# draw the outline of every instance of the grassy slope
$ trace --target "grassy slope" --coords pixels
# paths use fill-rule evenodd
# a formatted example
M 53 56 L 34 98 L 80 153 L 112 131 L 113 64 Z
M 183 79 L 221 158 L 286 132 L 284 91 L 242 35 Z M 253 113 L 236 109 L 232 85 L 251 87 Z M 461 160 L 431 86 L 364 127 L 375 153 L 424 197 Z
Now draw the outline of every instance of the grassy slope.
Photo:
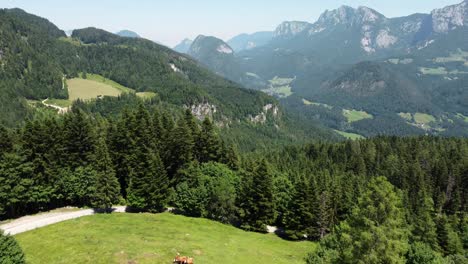
M 116 82 L 106 78 L 100 75 L 96 74 L 87 74 L 87 80 L 90 80 L 95 81 L 100 83 L 109 85 L 118 90 L 124 93 L 133 93 L 134 91 L 134 89 L 129 88 L 122 85 Z
M 104 96 L 119 96 L 122 92 L 108 84 L 103 83 L 88 79 L 75 78 L 67 81 L 69 92 L 69 100 L 74 101 L 78 99 L 86 100 L 95 98 L 101 95 Z
M 415 113 L 414 115 L 414 119 L 416 123 L 423 124 L 428 124 L 436 121 L 435 117 L 434 117 L 431 115 L 423 113 Z
M 291 242 L 283 240 L 271 234 L 261 234 L 245 232 L 230 226 L 204 219 L 190 218 L 165 213 L 156 215 L 146 214 L 128 214 L 94 215 L 60 223 L 15 236 L 26 253 L 28 263 L 162 263 L 171 263 L 174 256 L 177 252 L 183 255 L 189 255 L 195 258 L 196 263 L 219 263 L 220 259 L 225 263 L 302 263 L 305 256 L 314 249 L 315 244 L 308 242 Z
M 347 118 L 349 123 L 350 123 L 365 119 L 369 119 L 373 118 L 373 116 L 364 111 L 350 110 L 345 110 L 347 109 L 343 110 L 343 115 Z
M 334 130 L 335 132 L 344 137 L 348 139 L 355 140 L 359 139 L 363 139 L 366 138 L 361 135 L 352 133 L 350 133 L 337 130 Z

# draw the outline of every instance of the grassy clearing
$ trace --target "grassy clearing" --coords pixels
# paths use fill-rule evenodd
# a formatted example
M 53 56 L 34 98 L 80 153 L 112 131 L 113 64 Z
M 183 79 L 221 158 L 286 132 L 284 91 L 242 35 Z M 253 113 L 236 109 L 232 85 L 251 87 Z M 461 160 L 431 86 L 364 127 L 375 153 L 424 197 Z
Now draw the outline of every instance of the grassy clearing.
M 414 121 L 419 124 L 428 124 L 436 121 L 436 118 L 433 116 L 428 114 L 422 113 L 415 113 L 414 116 Z
M 75 46 L 80 46 L 91 45 L 89 44 L 84 44 L 80 41 L 77 39 L 75 39 L 71 37 L 60 37 L 59 40 L 65 42 L 69 43 Z
M 407 58 L 403 59 L 390 59 L 387 61 L 393 64 L 409 64 L 413 62 L 414 60 L 410 58 Z
M 355 140 L 362 139 L 366 138 L 363 136 L 358 134 L 345 132 L 337 130 L 334 130 L 335 132 L 344 137 L 348 139 Z
M 464 116 L 463 114 L 459 113 L 458 112 L 457 117 L 458 117 L 464 120 L 464 122 L 467 122 L 468 124 L 468 116 Z
M 100 75 L 94 74 L 87 74 L 87 80 L 90 80 L 95 81 L 100 83 L 109 85 L 123 93 L 131 93 L 135 92 L 134 89 L 129 88 L 122 85 L 118 83 L 104 77 Z
M 312 102 L 305 99 L 302 99 L 302 100 L 305 106 L 306 105 L 312 105 L 317 106 L 324 107 L 328 109 L 332 109 L 333 107 L 327 104 Z
M 460 49 L 458 49 L 458 51 L 454 53 L 452 53 L 447 57 L 438 57 L 434 59 L 434 62 L 439 63 L 458 62 L 465 62 L 465 64 L 468 60 L 468 52 L 464 51 L 463 51 Z
M 151 99 L 157 96 L 157 94 L 153 92 L 140 92 L 136 93 L 137 96 L 143 99 Z
M 67 81 L 69 93 L 69 100 L 74 101 L 78 99 L 85 100 L 93 99 L 102 96 L 118 96 L 123 92 L 119 90 L 108 84 L 88 79 L 75 78 Z
M 431 68 L 421 67 L 419 71 L 425 75 L 449 75 L 468 74 L 468 72 L 463 71 L 455 70 L 449 72 L 446 68 L 442 67 L 435 68 Z
M 347 119 L 349 123 L 350 123 L 365 119 L 372 119 L 373 117 L 372 115 L 367 113 L 368 112 L 362 111 L 352 110 L 344 109 L 343 112 L 343 117 L 344 115 Z
M 72 102 L 70 100 L 64 99 L 48 99 L 45 103 L 52 105 L 55 105 L 61 107 L 68 107 L 72 105 Z
M 447 68 L 441 67 L 435 68 L 431 68 L 421 67 L 420 70 L 421 73 L 427 75 L 447 75 L 448 73 L 446 69 Z
M 276 76 L 275 78 L 274 78 L 269 81 L 270 83 L 269 88 L 262 90 L 265 92 L 271 95 L 281 97 L 287 97 L 293 94 L 292 89 L 290 85 L 294 79 L 295 78 L 280 78 Z
M 94 215 L 59 223 L 15 236 L 25 252 L 28 263 L 140 263 L 171 263 L 176 253 L 193 256 L 196 263 L 219 263 L 221 258 L 223 263 L 259 263 L 259 259 L 271 263 L 302 263 L 307 253 L 313 250 L 316 244 L 309 242 L 292 242 L 283 240 L 272 234 L 261 234 L 245 232 L 230 226 L 204 219 L 190 218 L 164 213 L 155 215 L 147 214 L 128 214 Z
M 402 118 L 406 120 L 411 122 L 413 118 L 412 114 L 410 113 L 399 113 L 398 115 Z

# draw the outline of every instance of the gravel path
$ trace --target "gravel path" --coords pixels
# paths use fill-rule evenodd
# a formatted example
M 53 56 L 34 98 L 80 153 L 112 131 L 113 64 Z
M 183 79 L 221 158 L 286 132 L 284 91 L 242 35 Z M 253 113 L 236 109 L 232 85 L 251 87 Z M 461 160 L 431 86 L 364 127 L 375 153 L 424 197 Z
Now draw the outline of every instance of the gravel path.
M 89 215 L 92 215 L 96 212 L 92 209 L 82 209 L 77 211 L 65 212 L 53 212 L 43 213 L 35 215 L 29 216 L 25 216 L 11 221 L 4 224 L 0 225 L 0 229 L 4 230 L 5 233 L 12 235 L 14 235 L 56 223 Z M 114 207 L 114 212 L 125 212 L 125 206 Z

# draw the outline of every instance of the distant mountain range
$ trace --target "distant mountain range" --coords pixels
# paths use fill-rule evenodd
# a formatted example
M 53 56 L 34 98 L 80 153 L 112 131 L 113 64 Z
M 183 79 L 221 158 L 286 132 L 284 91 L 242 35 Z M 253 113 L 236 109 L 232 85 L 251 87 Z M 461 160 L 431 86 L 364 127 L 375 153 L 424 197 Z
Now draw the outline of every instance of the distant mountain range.
M 274 33 L 269 31 L 266 31 L 262 32 L 258 32 L 251 34 L 241 34 L 232 38 L 226 42 L 232 47 L 235 52 L 239 52 L 244 50 L 248 50 L 266 45 L 266 44 L 272 40 L 273 36 Z
M 213 37 L 199 37 L 186 52 L 214 72 L 252 89 L 258 89 L 279 97 L 285 106 L 322 122 L 335 129 L 368 136 L 380 134 L 419 134 L 468 135 L 468 55 L 468 0 L 458 4 L 437 9 L 428 14 L 415 14 L 404 17 L 388 18 L 375 10 L 367 7 L 354 8 L 347 6 L 325 11 L 315 23 L 296 21 L 283 22 L 272 32 L 261 32 L 249 35 L 242 34 L 226 42 Z M 372 118 L 348 122 L 345 112 L 352 109 L 368 113 Z M 431 116 L 427 122 L 415 117 L 422 116 Z
M 184 39 L 182 42 L 174 47 L 174 50 L 181 53 L 187 53 L 189 51 L 191 44 L 192 46 L 193 41 L 189 39 Z

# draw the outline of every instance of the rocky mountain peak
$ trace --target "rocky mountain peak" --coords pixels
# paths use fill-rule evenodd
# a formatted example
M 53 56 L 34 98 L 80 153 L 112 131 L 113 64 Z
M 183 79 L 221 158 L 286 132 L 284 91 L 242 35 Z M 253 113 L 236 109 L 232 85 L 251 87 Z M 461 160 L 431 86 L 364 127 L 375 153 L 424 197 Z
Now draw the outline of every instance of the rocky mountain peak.
M 311 25 L 307 22 L 297 21 L 286 21 L 279 25 L 276 29 L 274 33 L 274 37 L 292 37 L 302 32 L 307 29 L 308 25 L 309 27 Z
M 449 6 L 439 9 L 434 10 L 431 14 L 432 18 L 433 30 L 438 33 L 444 33 L 459 27 L 468 26 L 468 0 L 466 0 L 458 4 Z
M 333 10 L 326 10 L 319 18 L 317 22 L 319 24 L 332 26 L 340 24 L 356 24 L 373 23 L 385 19 L 383 15 L 376 11 L 372 9 L 367 7 L 361 6 L 356 9 L 349 6 L 341 6 L 340 8 Z
M 365 24 L 374 23 L 385 19 L 385 16 L 374 10 L 368 7 L 362 6 L 355 9 L 349 6 L 341 6 L 340 8 L 333 10 L 326 10 L 319 18 L 316 24 L 331 26 L 342 24 L 354 25 L 357 24 Z
M 199 35 L 193 42 L 190 47 L 188 53 L 196 58 L 205 54 L 209 54 L 212 52 L 216 52 L 220 54 L 226 54 L 230 55 L 234 53 L 233 49 L 226 43 L 222 40 L 215 37 L 209 36 Z

